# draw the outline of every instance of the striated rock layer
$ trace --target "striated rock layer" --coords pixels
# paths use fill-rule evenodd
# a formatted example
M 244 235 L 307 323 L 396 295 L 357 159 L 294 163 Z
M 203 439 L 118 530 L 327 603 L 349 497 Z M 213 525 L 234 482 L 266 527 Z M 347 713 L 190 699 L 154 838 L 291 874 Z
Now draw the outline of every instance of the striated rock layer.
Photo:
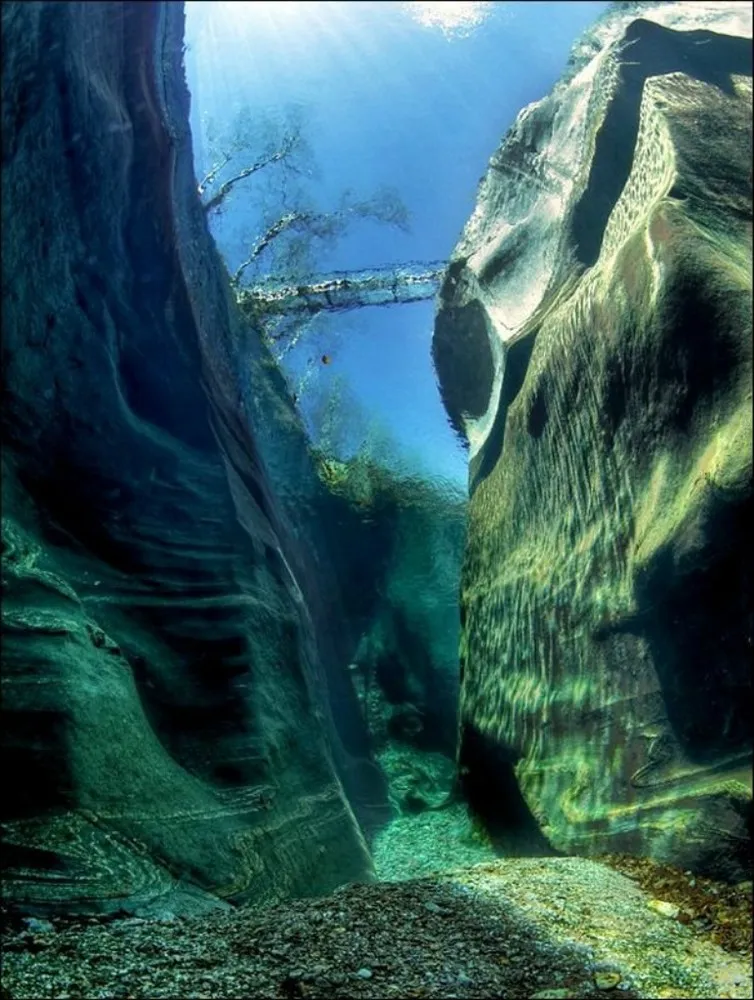
M 751 181 L 751 7 L 745 3 L 617 4 L 576 48 L 567 74 L 549 97 L 523 110 L 493 158 L 442 289 L 433 350 L 448 413 L 471 446 L 471 500 L 462 592 L 460 755 L 470 796 L 501 829 L 514 818 L 535 844 L 539 829 L 555 849 L 571 852 L 630 851 L 739 879 L 750 859 L 751 453 Z M 517 787 L 522 801 L 501 801 Z
M 4 3 L 2 7 L 3 537 L 3 768 L 8 780 L 2 799 L 5 899 L 25 908 L 174 910 L 218 905 L 217 897 L 258 902 L 323 891 L 347 880 L 371 877 L 371 863 L 359 822 L 385 807 L 384 782 L 368 756 L 367 737 L 351 694 L 350 748 L 335 729 L 331 711 L 337 645 L 316 594 L 317 574 L 272 491 L 239 388 L 236 345 L 242 340 L 240 322 L 196 195 L 188 123 L 188 97 L 181 66 L 182 4 L 144 2 Z M 271 387 L 269 421 L 295 419 Z M 301 437 L 290 432 L 291 448 L 303 463 Z

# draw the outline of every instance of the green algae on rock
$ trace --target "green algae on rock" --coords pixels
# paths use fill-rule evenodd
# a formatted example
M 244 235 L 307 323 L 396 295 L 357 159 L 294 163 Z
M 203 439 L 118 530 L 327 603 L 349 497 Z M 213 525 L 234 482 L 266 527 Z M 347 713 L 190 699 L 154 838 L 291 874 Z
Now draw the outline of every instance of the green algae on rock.
M 462 591 L 460 762 L 471 780 L 514 772 L 530 816 L 554 848 L 567 852 L 631 851 L 736 880 L 748 877 L 750 830 L 751 594 L 749 560 L 751 513 L 751 9 L 744 4 L 619 4 L 592 33 L 593 46 L 548 98 L 523 110 L 494 156 L 441 292 L 433 349 L 448 414 L 470 443 L 472 493 Z

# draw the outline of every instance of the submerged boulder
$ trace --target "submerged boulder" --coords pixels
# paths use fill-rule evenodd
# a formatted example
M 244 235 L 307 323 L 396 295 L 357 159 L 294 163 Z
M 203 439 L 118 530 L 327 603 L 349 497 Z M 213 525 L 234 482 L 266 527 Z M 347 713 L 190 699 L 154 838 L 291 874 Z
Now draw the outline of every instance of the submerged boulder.
M 196 912 L 220 897 L 257 902 L 328 890 L 344 881 L 371 878 L 371 863 L 359 820 L 386 797 L 357 712 L 348 724 L 364 758 L 354 762 L 333 722 L 330 687 L 337 670 L 329 627 L 313 597 L 311 553 L 297 538 L 271 485 L 238 375 L 236 345 L 246 336 L 196 193 L 188 125 L 188 97 L 181 64 L 183 4 L 148 2 L 4 3 L 2 7 L 3 539 L 3 771 L 12 776 L 2 796 L 4 899 L 27 910 L 61 909 Z M 296 419 L 280 393 L 268 421 Z
M 460 762 L 479 807 L 504 820 L 505 802 L 490 801 L 515 777 L 529 816 L 556 850 L 579 853 L 627 850 L 739 880 L 750 861 L 752 593 L 750 579 L 752 429 L 751 138 L 751 7 L 745 3 L 616 4 L 576 47 L 566 75 L 549 97 L 523 110 L 493 157 L 442 289 L 432 349 L 447 410 L 471 450 L 469 533 L 462 585 Z

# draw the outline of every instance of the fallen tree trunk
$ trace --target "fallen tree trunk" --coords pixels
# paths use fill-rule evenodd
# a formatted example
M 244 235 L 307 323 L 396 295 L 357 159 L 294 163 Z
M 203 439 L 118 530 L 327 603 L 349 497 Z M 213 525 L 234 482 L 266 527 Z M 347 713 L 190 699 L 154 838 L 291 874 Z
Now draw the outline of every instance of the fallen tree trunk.
M 312 315 L 324 311 L 342 311 L 369 306 L 403 304 L 432 299 L 438 290 L 445 270 L 445 262 L 433 262 L 423 264 L 405 265 L 331 274 L 300 284 L 289 282 L 269 282 L 249 288 L 239 289 L 237 293 L 239 305 L 247 316 L 298 314 Z

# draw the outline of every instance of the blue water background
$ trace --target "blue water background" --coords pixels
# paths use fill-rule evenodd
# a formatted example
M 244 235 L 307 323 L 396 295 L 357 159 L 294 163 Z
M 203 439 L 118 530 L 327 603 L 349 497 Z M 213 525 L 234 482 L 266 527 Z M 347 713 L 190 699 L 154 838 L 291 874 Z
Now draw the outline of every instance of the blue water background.
M 320 271 L 411 261 L 447 259 L 473 209 L 477 187 L 488 160 L 521 109 L 546 95 L 564 70 L 571 44 L 608 4 L 598 1 L 495 3 L 484 22 L 464 36 L 418 23 L 400 2 L 245 3 L 240 0 L 188 0 L 186 73 L 192 95 L 192 124 L 198 173 L 208 169 L 207 129 L 210 122 L 223 125 L 243 106 L 262 120 L 281 115 L 286 107 L 297 106 L 302 112 L 318 175 L 305 181 L 319 208 L 334 206 L 345 187 L 364 197 L 382 184 L 397 188 L 411 215 L 411 234 L 365 222 L 317 260 Z M 285 359 L 294 383 L 307 371 L 311 373 L 301 398 L 304 412 L 311 415 L 337 381 L 346 383 L 353 398 L 342 406 L 341 421 L 359 439 L 367 420 L 378 423 L 404 461 L 427 474 L 465 483 L 467 458 L 448 425 L 440 399 L 430 355 L 434 305 L 428 303 L 365 309 L 320 321 L 316 332 Z M 274 168 L 238 189 L 230 207 L 213 226 L 218 244 L 231 267 L 238 266 L 249 233 L 259 232 L 258 199 L 274 197 Z M 327 366 L 316 363 L 323 353 L 333 358 Z

